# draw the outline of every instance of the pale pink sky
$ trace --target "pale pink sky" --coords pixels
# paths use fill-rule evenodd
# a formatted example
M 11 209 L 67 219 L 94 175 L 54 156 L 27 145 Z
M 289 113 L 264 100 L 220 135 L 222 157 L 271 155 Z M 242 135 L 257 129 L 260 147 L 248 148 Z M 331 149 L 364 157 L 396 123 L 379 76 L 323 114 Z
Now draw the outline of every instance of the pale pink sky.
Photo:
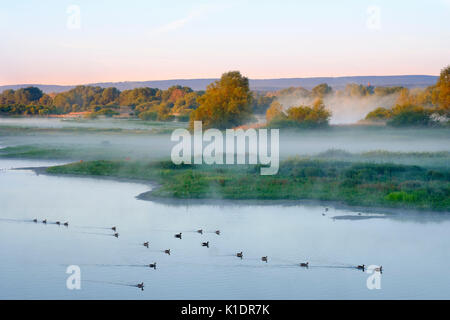
M 80 0 L 75 9 L 68 6 L 73 2 L 44 0 L 0 5 L 0 27 L 2 39 L 0 54 L 0 84 L 38 83 L 45 84 L 75 84 L 116 81 L 135 81 L 192 78 L 216 78 L 226 71 L 239 70 L 249 78 L 272 78 L 329 76 L 424 74 L 437 75 L 441 69 L 450 63 L 450 6 L 448 0 L 422 1 L 375 1 L 376 6 L 370 1 L 319 1 L 307 4 L 296 1 L 188 1 L 168 4 L 162 1 L 97 1 Z

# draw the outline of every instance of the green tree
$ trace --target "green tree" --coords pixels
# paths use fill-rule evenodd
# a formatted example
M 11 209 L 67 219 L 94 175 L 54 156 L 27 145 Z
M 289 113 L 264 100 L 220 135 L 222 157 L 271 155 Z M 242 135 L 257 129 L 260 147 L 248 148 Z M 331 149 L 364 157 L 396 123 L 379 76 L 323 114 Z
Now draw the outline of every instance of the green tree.
M 29 104 L 34 102 L 38 102 L 39 100 L 43 95 L 43 93 L 39 88 L 35 87 L 26 87 L 28 88 L 23 88 L 19 89 L 14 93 L 15 99 L 15 103 L 18 104 Z
M 371 94 L 374 92 L 374 88 L 371 86 L 365 86 L 352 83 L 346 85 L 345 89 L 345 93 L 347 96 L 356 97 L 363 97 Z
M 430 117 L 433 110 L 422 107 L 410 104 L 406 104 L 404 105 L 396 105 L 392 110 L 392 114 L 387 124 L 396 127 L 419 126 L 425 126 L 430 124 Z
M 118 103 L 119 98 L 120 96 L 120 92 L 117 88 L 113 87 L 107 87 L 109 88 L 105 88 L 102 93 L 102 97 L 101 101 L 103 105 L 106 105 L 112 103 Z
M 316 86 L 312 89 L 312 93 L 314 97 L 319 98 L 323 98 L 327 95 L 331 93 L 332 93 L 332 89 L 328 84 L 324 83 Z

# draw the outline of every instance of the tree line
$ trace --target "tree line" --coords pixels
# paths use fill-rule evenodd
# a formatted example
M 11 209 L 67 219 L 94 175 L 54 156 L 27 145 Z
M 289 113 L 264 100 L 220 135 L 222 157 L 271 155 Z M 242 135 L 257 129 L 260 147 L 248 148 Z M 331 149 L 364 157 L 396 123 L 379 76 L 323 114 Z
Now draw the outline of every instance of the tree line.
M 335 91 L 327 84 L 320 84 L 310 90 L 300 87 L 294 87 L 272 92 L 254 92 L 250 90 L 248 79 L 238 71 L 225 72 L 220 79 L 210 84 L 205 91 L 195 91 L 188 87 L 173 86 L 165 90 L 145 87 L 121 91 L 113 87 L 106 88 L 90 86 L 78 86 L 70 90 L 56 94 L 45 94 L 39 88 L 31 87 L 15 90 L 6 90 L 0 94 L 0 114 L 15 115 L 45 115 L 87 111 L 90 117 L 103 116 L 112 116 L 118 113 L 120 106 L 130 107 L 130 116 L 135 116 L 145 120 L 171 121 L 176 117 L 182 121 L 190 121 L 201 120 L 205 128 L 229 128 L 254 121 L 257 114 L 265 114 L 268 126 L 285 127 L 301 127 L 310 128 L 327 126 L 332 113 L 326 108 L 324 101 L 331 96 L 359 98 L 363 97 L 396 95 L 396 102 L 392 108 L 379 108 L 369 113 L 365 119 L 372 121 L 386 121 L 393 126 L 416 125 L 426 125 L 440 123 L 448 123 L 450 104 L 450 66 L 443 69 L 436 84 L 427 88 L 411 90 L 401 87 L 375 87 L 368 85 L 349 84 L 342 90 Z M 286 107 L 282 105 L 283 100 L 295 102 Z M 307 103 L 298 104 L 299 99 Z
M 322 127 L 327 126 L 332 113 L 325 108 L 323 100 L 331 101 L 335 98 L 341 98 L 358 99 L 368 97 L 381 97 L 391 96 L 395 97 L 393 105 L 388 107 L 379 107 L 367 114 L 365 120 L 373 122 L 384 122 L 388 125 L 396 127 L 409 126 L 448 126 L 450 117 L 450 66 L 446 66 L 441 72 L 436 84 L 423 89 L 410 89 L 398 86 L 392 87 L 375 87 L 371 85 L 349 84 L 342 90 L 334 90 L 327 84 L 321 84 L 310 90 L 300 87 L 293 87 L 277 91 L 271 94 L 276 98 L 271 104 L 266 113 L 266 119 L 269 125 L 275 127 Z M 304 101 L 299 106 L 296 101 Z
M 367 114 L 365 119 L 373 122 L 381 121 L 385 122 L 389 125 L 398 127 L 405 126 L 448 126 L 450 117 L 450 66 L 448 66 L 441 71 L 440 76 L 435 85 L 430 86 L 423 90 L 411 90 L 403 88 L 399 91 L 399 95 L 395 104 L 392 108 L 388 108 L 380 107 Z
M 120 106 L 128 106 L 133 110 L 132 115 L 137 116 L 141 115 L 145 118 L 154 113 L 156 118 L 163 120 L 167 118 L 167 113 L 172 113 L 185 114 L 198 107 L 197 99 L 203 92 L 195 92 L 190 88 L 178 86 L 173 86 L 166 90 L 150 88 L 139 88 L 121 91 L 114 87 L 104 88 L 96 86 L 78 86 L 70 90 L 56 94 L 45 94 L 38 88 L 32 87 L 15 90 L 6 90 L 0 94 L 0 113 L 12 115 L 35 115 L 66 114 L 72 112 L 80 112 L 87 111 L 94 115 L 112 115 L 117 113 L 116 109 Z
M 188 121 L 192 111 L 198 108 L 201 96 L 205 94 L 205 91 L 195 91 L 188 87 L 173 86 L 165 90 L 146 87 L 120 91 L 114 87 L 103 88 L 96 86 L 78 86 L 70 90 L 55 94 L 46 94 L 36 87 L 23 88 L 16 90 L 5 90 L 0 95 L 0 114 L 7 115 L 38 115 L 42 116 L 56 114 L 65 114 L 73 112 L 83 112 L 88 111 L 91 118 L 100 115 L 110 116 L 118 114 L 117 109 L 121 106 L 129 106 L 132 111 L 131 116 L 136 116 L 146 120 L 159 120 L 163 121 L 172 120 L 176 117 L 180 120 Z M 273 99 L 257 92 L 253 92 L 250 108 L 254 113 L 264 113 L 269 106 Z

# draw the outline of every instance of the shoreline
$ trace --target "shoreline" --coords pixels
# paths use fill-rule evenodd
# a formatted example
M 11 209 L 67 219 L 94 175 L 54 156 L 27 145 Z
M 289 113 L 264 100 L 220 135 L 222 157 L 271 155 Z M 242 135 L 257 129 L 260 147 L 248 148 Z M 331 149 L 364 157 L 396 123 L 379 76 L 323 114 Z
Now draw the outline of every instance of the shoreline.
M 150 181 L 142 179 L 125 178 L 109 176 L 91 175 L 64 174 L 58 174 L 48 173 L 46 170 L 51 167 L 47 166 L 41 167 L 27 167 L 13 168 L 10 170 L 29 170 L 33 171 L 37 175 L 43 175 L 59 177 L 87 178 L 105 180 L 120 182 L 133 183 L 141 184 L 146 185 L 152 188 L 156 188 L 160 185 L 155 182 Z
M 319 206 L 324 207 L 331 207 L 335 209 L 356 212 L 395 215 L 429 215 L 440 216 L 450 214 L 450 211 L 436 211 L 407 208 L 381 207 L 353 206 L 337 201 L 306 199 L 288 200 L 290 199 L 233 199 L 193 198 L 189 199 L 171 198 L 156 196 L 152 194 L 156 189 L 139 194 L 136 198 L 140 200 L 151 201 L 170 206 L 208 205 L 238 206 L 281 206 L 285 207 L 304 206 L 315 207 Z
M 349 205 L 339 201 L 317 200 L 311 199 L 298 199 L 294 200 L 286 199 L 230 199 L 208 198 L 172 198 L 157 196 L 153 194 L 162 186 L 156 182 L 142 179 L 123 178 L 111 176 L 89 175 L 65 174 L 53 174 L 46 171 L 49 167 L 31 167 L 15 168 L 11 170 L 30 170 L 34 172 L 38 175 L 42 174 L 44 175 L 60 177 L 71 177 L 97 179 L 121 182 L 142 184 L 150 187 L 150 190 L 134 196 L 137 200 L 149 201 L 169 206 L 210 205 L 233 206 L 249 206 L 253 205 L 264 206 L 315 206 L 332 207 L 335 209 L 355 212 L 385 214 L 398 216 L 423 215 L 440 217 L 440 216 L 450 214 L 450 211 L 441 211 L 425 210 L 409 208 L 355 206 Z

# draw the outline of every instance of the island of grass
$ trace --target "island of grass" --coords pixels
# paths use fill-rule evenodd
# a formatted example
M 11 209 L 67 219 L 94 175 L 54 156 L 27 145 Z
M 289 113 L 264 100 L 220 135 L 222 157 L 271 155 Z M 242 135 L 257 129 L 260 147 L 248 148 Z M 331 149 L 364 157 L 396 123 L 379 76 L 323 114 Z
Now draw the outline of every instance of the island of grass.
M 398 208 L 443 211 L 450 211 L 450 172 L 447 168 L 433 169 L 411 165 L 371 163 L 331 160 L 332 161 L 295 158 L 282 161 L 278 175 L 261 177 L 259 165 L 233 166 L 175 165 L 170 161 L 147 162 L 131 161 L 108 161 L 102 160 L 80 162 L 46 168 L 48 174 L 63 174 L 136 179 L 157 183 L 159 187 L 141 196 L 140 198 L 191 199 L 274 200 L 309 200 L 336 201 L 349 205 L 373 207 Z

